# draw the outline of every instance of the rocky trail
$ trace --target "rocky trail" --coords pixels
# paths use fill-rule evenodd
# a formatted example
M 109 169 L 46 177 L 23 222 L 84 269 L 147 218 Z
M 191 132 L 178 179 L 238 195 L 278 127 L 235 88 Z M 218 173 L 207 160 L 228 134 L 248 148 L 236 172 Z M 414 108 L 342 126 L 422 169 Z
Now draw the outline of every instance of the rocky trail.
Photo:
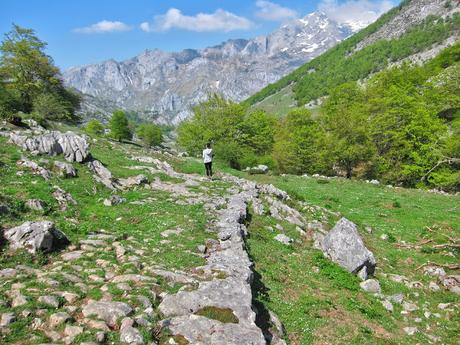
M 95 181 L 110 191 L 105 199 L 97 201 L 109 210 L 126 205 L 152 211 L 160 195 L 165 195 L 165 202 L 174 208 L 202 206 L 204 220 L 203 241 L 198 242 L 191 231 L 183 226 L 169 227 L 155 239 L 138 232 L 136 223 L 130 225 L 132 233 L 122 233 L 95 227 L 73 241 L 51 221 L 39 217 L 5 230 L 3 234 L 10 250 L 25 250 L 35 255 L 52 255 L 44 266 L 22 265 L 0 269 L 0 289 L 5 296 L 0 301 L 0 334 L 7 337 L 17 332 L 31 335 L 8 343 L 27 344 L 237 344 L 286 344 L 283 325 L 274 312 L 254 305 L 255 271 L 246 242 L 252 215 L 268 215 L 277 221 L 292 225 L 300 239 L 310 237 L 326 256 L 362 279 L 361 287 L 366 291 L 378 295 L 386 309 L 392 309 L 394 303 L 405 303 L 404 309 L 408 313 L 420 307 L 399 296 L 386 296 L 381 293 L 379 282 L 367 276 L 374 273 L 377 260 L 364 244 L 353 223 L 343 218 L 328 233 L 326 222 L 329 211 L 305 205 L 322 214 L 323 222 L 307 220 L 285 192 L 270 185 L 260 184 L 223 173 L 213 182 L 199 175 L 176 172 L 167 161 L 152 155 L 128 155 L 130 176 L 118 177 L 91 155 L 86 138 L 72 133 L 64 134 L 37 129 L 24 132 L 1 132 L 10 142 L 35 155 L 63 156 L 70 163 L 62 162 L 50 164 L 42 160 L 23 156 L 18 163 L 20 174 L 30 173 L 46 181 L 56 175 L 77 181 L 77 172 L 72 164 L 79 163 L 79 173 L 85 168 Z M 61 212 L 79 206 L 79 201 L 60 186 L 54 186 L 53 196 Z M 160 263 L 162 255 L 179 255 L 179 250 L 190 263 L 197 258 L 198 265 L 180 268 Z M 28 208 L 40 211 L 46 207 L 41 199 L 27 200 Z M 298 240 L 281 233 L 272 238 L 287 246 Z M 458 291 L 458 281 L 444 273 L 446 288 Z M 130 197 L 131 191 L 142 191 L 141 198 Z M 441 276 L 444 272 L 432 271 L 433 275 Z M 3 212 L 8 212 L 8 205 L 3 205 Z M 417 332 L 411 327 L 407 332 Z M 115 221 L 123 221 L 120 215 Z

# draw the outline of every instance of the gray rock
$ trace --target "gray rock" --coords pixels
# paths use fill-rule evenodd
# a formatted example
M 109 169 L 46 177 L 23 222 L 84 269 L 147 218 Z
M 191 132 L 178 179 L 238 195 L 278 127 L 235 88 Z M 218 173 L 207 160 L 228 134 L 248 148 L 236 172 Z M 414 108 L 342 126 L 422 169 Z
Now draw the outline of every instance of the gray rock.
M 16 321 L 16 317 L 14 313 L 10 312 L 6 313 L 1 314 L 0 323 L 0 327 L 6 327 L 8 326 L 15 321 Z
M 285 334 L 285 329 L 282 323 L 274 312 L 270 311 L 269 310 L 269 314 L 270 322 L 274 327 L 277 335 L 282 338 Z
M 46 204 L 44 201 L 37 199 L 31 199 L 26 202 L 26 207 L 27 207 L 32 210 L 39 211 L 43 212 L 46 206 Z
M 84 162 L 89 156 L 89 146 L 85 137 L 83 137 L 71 132 L 63 133 L 55 131 L 51 131 L 41 135 L 29 137 L 28 136 L 15 133 L 10 133 L 10 141 L 15 144 L 20 146 L 24 149 L 33 152 L 37 152 L 41 154 L 46 154 L 54 156 L 56 155 L 63 154 L 65 159 L 70 162 Z
M 417 327 L 404 327 L 403 329 L 406 334 L 410 336 L 411 336 L 418 332 L 418 331 Z
M 116 326 L 117 320 L 128 315 L 133 311 L 131 307 L 127 304 L 122 302 L 91 302 L 82 308 L 82 313 L 84 317 L 96 316 L 98 318 L 105 321 L 110 327 Z
M 293 241 L 293 239 L 283 234 L 279 234 L 274 237 L 275 240 L 282 243 L 286 245 L 290 245 Z
M 389 300 L 394 303 L 401 304 L 403 304 L 402 303 L 404 299 L 404 295 L 401 293 L 393 295 L 392 295 L 388 297 Z
M 38 164 L 35 162 L 23 157 L 22 159 L 17 162 L 17 165 L 21 167 L 25 167 L 31 169 L 33 174 L 39 175 L 43 177 L 45 180 L 49 180 L 52 176 L 51 172 L 47 169 L 42 167 Z
M 64 334 L 71 339 L 72 339 L 79 335 L 83 333 L 83 327 L 78 326 L 66 325 L 66 326 L 64 330 Z
M 64 233 L 55 228 L 54 222 L 46 221 L 40 221 L 38 222 L 27 222 L 17 227 L 5 231 L 4 234 L 5 239 L 9 242 L 10 248 L 14 250 L 22 247 L 34 255 L 37 251 L 48 252 L 55 250 L 61 246 L 69 243 L 68 239 Z
M 413 303 L 405 301 L 402 304 L 404 311 L 409 312 L 415 311 L 419 309 L 417 305 Z
M 140 174 L 140 175 L 128 177 L 129 178 L 123 178 L 118 180 L 119 184 L 124 188 L 130 188 L 136 186 L 144 185 L 149 183 L 148 178 L 144 175 Z
M 376 262 L 373 253 L 366 248 L 357 230 L 356 225 L 345 218 L 343 218 L 338 221 L 334 227 L 324 238 L 321 243 L 321 246 L 324 254 L 329 258 L 350 272 L 357 273 L 364 268 L 366 269 L 366 274 L 362 274 L 365 278 L 374 273 Z
M 117 195 L 113 195 L 106 199 L 104 199 L 103 204 L 106 206 L 112 206 L 120 204 L 127 201 L 126 200 L 126 199 L 121 197 Z
M 49 319 L 49 326 L 52 328 L 54 328 L 60 325 L 65 323 L 71 319 L 70 315 L 68 313 L 64 312 L 57 312 L 59 313 L 52 314 Z
M 16 269 L 10 268 L 7 268 L 0 270 L 0 278 L 12 278 L 16 276 L 18 272 Z
M 382 303 L 382 304 L 385 309 L 390 312 L 393 312 L 394 308 L 392 303 L 388 300 L 384 300 L 380 302 Z
M 55 296 L 49 295 L 45 295 L 47 296 L 41 296 L 38 298 L 38 302 L 50 307 L 57 308 L 61 305 L 60 304 L 59 299 Z
M 127 344 L 134 345 L 140 345 L 144 344 L 144 342 L 141 333 L 137 329 L 133 327 L 134 322 L 133 320 L 129 318 L 124 318 L 121 324 L 120 331 L 120 341 Z
M 55 170 L 57 170 L 60 176 L 63 177 L 67 178 L 68 177 L 75 177 L 77 176 L 77 172 L 75 168 L 69 163 L 57 161 L 55 161 L 54 164 Z
M 52 194 L 54 198 L 55 198 L 59 205 L 61 210 L 63 211 L 67 210 L 69 204 L 76 205 L 77 203 L 73 198 L 70 193 L 67 192 L 59 187 L 55 186 L 55 190 Z
M 378 281 L 375 279 L 369 279 L 360 283 L 360 286 L 364 291 L 372 293 L 380 293 L 381 291 L 380 285 Z
M 116 190 L 121 188 L 121 186 L 116 178 L 112 176 L 112 174 L 109 169 L 106 168 L 99 160 L 93 160 L 89 162 L 88 161 L 87 166 L 89 170 L 93 172 L 93 176 L 95 180 L 101 183 L 108 188 L 112 190 Z

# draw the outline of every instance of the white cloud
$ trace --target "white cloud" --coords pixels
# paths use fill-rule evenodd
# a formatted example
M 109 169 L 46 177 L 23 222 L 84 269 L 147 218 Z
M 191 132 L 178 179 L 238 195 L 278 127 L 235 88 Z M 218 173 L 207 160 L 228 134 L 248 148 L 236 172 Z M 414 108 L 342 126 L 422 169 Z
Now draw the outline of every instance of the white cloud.
M 297 12 L 289 8 L 283 7 L 278 4 L 269 1 L 263 0 L 258 0 L 255 5 L 260 9 L 256 12 L 256 16 L 266 20 L 275 21 L 282 21 L 288 19 L 294 18 L 298 16 Z
M 130 27 L 124 23 L 119 21 L 111 21 L 103 20 L 99 22 L 86 27 L 78 28 L 74 29 L 75 32 L 82 33 L 97 33 L 118 32 L 127 31 L 131 30 L 131 27 Z
M 373 22 L 381 15 L 391 9 L 394 5 L 392 1 L 388 0 L 379 0 L 375 1 L 367 0 L 350 0 L 340 3 L 336 0 L 323 0 L 318 6 L 319 10 L 324 12 L 332 19 L 340 23 L 349 23 L 358 22 L 364 24 L 369 24 Z
M 252 27 L 252 22 L 245 18 L 226 11 L 221 9 L 216 10 L 214 13 L 199 13 L 194 16 L 188 16 L 183 14 L 179 9 L 171 8 L 163 15 L 155 16 L 152 24 L 145 22 L 140 24 L 140 28 L 145 32 L 158 31 L 167 31 L 174 28 L 182 29 L 199 32 L 212 31 L 222 31 L 227 32 L 237 30 L 246 30 Z

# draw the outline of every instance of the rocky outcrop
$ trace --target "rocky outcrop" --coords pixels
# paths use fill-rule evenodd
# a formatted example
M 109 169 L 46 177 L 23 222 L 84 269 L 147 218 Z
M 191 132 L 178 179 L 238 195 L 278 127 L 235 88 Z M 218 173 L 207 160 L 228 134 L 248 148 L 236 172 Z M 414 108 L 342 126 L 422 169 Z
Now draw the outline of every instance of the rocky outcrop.
M 76 134 L 72 132 L 63 133 L 55 131 L 46 132 L 38 135 L 34 135 L 30 132 L 25 131 L 21 132 L 13 132 L 7 133 L 11 142 L 21 147 L 25 150 L 38 154 L 45 154 L 53 156 L 63 154 L 65 159 L 70 162 L 83 162 L 88 159 L 90 154 L 89 149 L 89 145 L 85 137 Z
M 252 308 L 252 299 L 251 284 L 253 275 L 251 262 L 245 249 L 244 240 L 246 229 L 243 223 L 247 215 L 247 204 L 251 194 L 243 192 L 231 196 L 225 209 L 218 212 L 218 219 L 214 229 L 217 233 L 220 240 L 218 244 L 210 249 L 207 258 L 207 265 L 198 269 L 206 272 L 217 271 L 221 272 L 225 279 L 214 279 L 210 281 L 201 282 L 195 291 L 182 291 L 174 295 L 169 295 L 164 298 L 159 307 L 160 311 L 168 318 L 162 322 L 173 334 L 182 336 L 191 343 L 197 343 L 222 345 L 227 344 L 265 344 L 265 340 L 261 330 L 256 326 L 255 321 L 256 316 Z M 195 314 L 200 310 L 207 307 L 217 308 L 217 310 L 229 310 L 237 317 L 238 323 L 224 323 Z
M 320 242 L 321 249 L 326 256 L 350 272 L 358 274 L 364 279 L 373 274 L 375 269 L 376 263 L 373 253 L 368 250 L 365 246 L 355 224 L 345 218 L 341 218 L 336 224 L 333 229 L 328 232 Z
M 57 229 L 55 227 L 54 223 L 47 221 L 41 221 L 37 222 L 27 222 L 17 227 L 15 227 L 5 231 L 3 235 L 9 243 L 9 247 L 14 250 L 19 249 L 25 249 L 33 254 L 37 253 L 38 251 L 47 252 L 53 251 L 63 245 L 67 244 L 69 241 L 64 233 Z
M 24 157 L 21 160 L 17 161 L 17 165 L 21 167 L 29 168 L 32 172 L 34 174 L 42 176 L 45 180 L 49 180 L 52 176 L 51 172 L 47 169 L 39 165 L 39 164 Z

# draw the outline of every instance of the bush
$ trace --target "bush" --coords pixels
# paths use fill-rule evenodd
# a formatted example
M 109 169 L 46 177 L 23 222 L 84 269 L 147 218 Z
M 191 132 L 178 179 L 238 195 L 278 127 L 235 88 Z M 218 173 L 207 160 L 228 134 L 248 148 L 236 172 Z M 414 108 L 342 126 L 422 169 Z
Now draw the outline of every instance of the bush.
M 98 136 L 102 135 L 104 132 L 104 127 L 101 122 L 95 119 L 91 120 L 85 125 L 84 131 L 91 135 Z
M 136 132 L 139 139 L 141 139 L 145 146 L 149 147 L 159 145 L 162 141 L 162 132 L 160 127 L 154 124 L 140 124 Z

